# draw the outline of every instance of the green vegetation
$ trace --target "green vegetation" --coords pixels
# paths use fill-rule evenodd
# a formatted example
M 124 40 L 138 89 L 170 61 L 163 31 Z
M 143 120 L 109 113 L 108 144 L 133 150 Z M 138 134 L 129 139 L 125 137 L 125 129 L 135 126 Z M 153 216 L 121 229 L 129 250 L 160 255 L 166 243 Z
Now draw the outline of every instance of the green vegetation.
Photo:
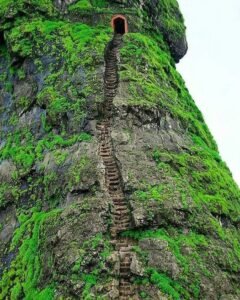
M 209 148 L 198 138 L 196 143 L 196 137 L 195 140 L 195 145 L 192 147 L 190 152 L 173 153 L 157 150 L 152 154 L 160 169 L 170 176 L 174 178 L 175 182 L 184 182 L 185 188 L 185 193 L 191 196 L 196 203 L 201 208 L 206 207 L 211 212 L 220 215 L 228 216 L 230 219 L 237 220 L 240 213 L 240 204 L 239 202 L 240 192 L 237 186 L 233 180 L 229 170 L 219 156 L 218 153 Z M 165 162 L 167 157 L 168 162 L 164 163 L 162 161 L 163 156 Z
M 200 112 L 194 103 L 186 88 L 183 80 L 176 70 L 175 66 L 173 65 L 169 54 L 164 46 L 163 41 L 160 36 L 157 39 L 140 33 L 131 33 L 126 36 L 124 46 L 121 50 L 121 66 L 120 75 L 122 80 L 129 82 L 129 95 L 128 104 L 134 106 L 153 107 L 162 111 L 166 111 L 175 118 L 180 120 L 186 130 L 195 135 L 199 136 L 211 149 L 216 150 L 216 145 L 206 125 Z
M 91 153 L 91 142 L 95 143 L 95 138 L 85 131 L 94 132 L 94 123 L 88 122 L 98 118 L 97 109 L 103 98 L 103 80 L 104 50 L 112 35 L 112 29 L 109 23 L 113 14 L 122 12 L 127 15 L 130 30 L 134 31 L 124 36 L 124 43 L 121 49 L 120 80 L 127 83 L 126 100 L 125 106 L 169 116 L 178 122 L 187 141 L 184 149 L 180 147 L 178 151 L 168 151 L 160 146 L 146 152 L 147 157 L 154 160 L 159 174 L 159 183 L 146 182 L 145 178 L 141 178 L 141 187 L 128 195 L 137 207 L 143 210 L 147 220 L 144 228 L 127 231 L 122 234 L 138 241 L 148 238 L 158 242 L 164 241 L 169 257 L 174 257 L 180 273 L 174 277 L 170 272 L 149 265 L 149 252 L 141 249 L 140 244 L 134 246 L 134 250 L 145 270 L 144 276 L 135 276 L 135 281 L 139 286 L 141 299 L 149 299 L 147 290 L 152 284 L 170 299 L 200 299 L 203 279 L 212 283 L 215 275 L 223 274 L 235 286 L 240 264 L 240 239 L 239 235 L 240 193 L 227 167 L 220 157 L 214 140 L 175 66 L 171 47 L 184 37 L 185 27 L 176 0 L 159 0 L 152 15 L 148 12 L 150 2 L 140 7 L 140 1 L 135 1 L 132 7 L 124 8 L 105 0 L 80 0 L 68 6 L 69 15 L 57 11 L 52 0 L 0 0 L 0 36 L 2 43 L 0 47 L 0 125 L 1 129 L 0 161 L 9 160 L 17 168 L 9 176 L 8 182 L 0 182 L 0 208 L 6 208 L 10 203 L 14 204 L 19 218 L 19 225 L 5 254 L 12 253 L 14 257 L 8 269 L 4 271 L 0 284 L 0 299 L 54 299 L 55 288 L 59 297 L 67 298 L 69 290 L 82 299 L 103 299 L 95 293 L 105 293 L 105 284 L 110 285 L 114 263 L 109 258 L 113 250 L 109 235 L 97 234 L 94 238 L 90 229 L 76 228 L 83 232 L 83 243 L 73 245 L 73 260 L 66 273 L 53 264 L 51 253 L 47 259 L 51 269 L 51 276 L 45 276 L 42 264 L 42 254 L 49 250 L 43 247 L 51 243 L 47 229 L 60 230 L 59 225 L 67 212 L 68 222 L 76 225 L 76 216 L 74 209 L 78 210 L 80 219 L 86 217 L 86 212 L 93 209 L 90 199 L 84 193 L 89 193 L 96 203 L 101 195 L 98 183 L 85 182 L 86 176 L 96 178 L 95 162 Z M 93 26 L 93 12 L 101 22 Z M 103 213 L 100 217 L 109 225 L 109 218 Z M 170 217 L 175 214 L 183 216 L 180 221 Z M 67 251 L 72 245 L 70 240 L 65 240 Z M 152 23 L 161 18 L 158 29 Z M 68 212 L 70 201 L 76 201 L 71 208 Z M 59 286 L 65 279 L 66 289 Z M 60 217 L 58 206 L 64 207 Z M 1 231 L 5 224 L 0 224 Z
M 92 5 L 90 1 L 91 0 L 81 0 L 77 1 L 77 3 L 74 3 L 74 4 L 70 6 L 69 10 L 71 11 L 76 10 L 82 10 L 80 11 L 85 10 L 92 9 Z
M 158 4 L 161 15 L 162 26 L 165 32 L 167 32 L 170 37 L 174 40 L 175 40 L 184 36 L 185 34 L 185 27 L 182 15 L 179 12 L 179 6 L 177 1 L 175 0 L 163 0 L 158 2 L 160 3 Z
M 157 239 L 167 241 L 169 250 L 175 257 L 182 270 L 178 279 L 176 280 L 170 279 L 169 274 L 159 273 L 155 268 L 147 268 L 146 272 L 144 279 L 137 278 L 137 284 L 146 284 L 150 282 L 156 285 L 161 291 L 175 299 L 198 299 L 199 293 L 199 276 L 211 276 L 210 272 L 206 268 L 204 263 L 203 250 L 207 249 L 209 241 L 204 235 L 197 234 L 193 232 L 189 232 L 188 234 L 184 234 L 173 228 L 169 228 L 168 230 L 160 229 L 155 231 L 151 230 L 141 231 L 126 231 L 123 235 L 139 240 L 147 238 Z M 183 254 L 183 248 L 189 249 L 187 253 Z M 191 281 L 192 283 L 189 289 L 188 282 Z
M 39 254 L 40 241 L 40 234 L 41 228 L 46 220 L 57 215 L 59 211 L 44 212 L 40 212 L 33 209 L 31 214 L 30 211 L 27 215 L 23 214 L 19 216 L 20 227 L 15 232 L 11 246 L 11 250 L 19 248 L 16 258 L 11 264 L 10 268 L 3 275 L 0 285 L 0 298 L 5 299 L 9 298 L 15 300 L 24 298 L 25 299 L 53 299 L 54 293 L 53 285 L 50 285 L 41 290 L 36 287 L 41 277 L 40 252 Z
M 94 294 L 91 293 L 91 288 L 97 284 L 99 284 L 108 279 L 102 274 L 102 270 L 105 268 L 106 260 L 111 254 L 113 250 L 109 240 L 101 234 L 98 234 L 93 238 L 84 242 L 81 249 L 81 256 L 76 262 L 72 269 L 72 280 L 77 281 L 81 280 L 84 284 L 84 288 L 82 294 L 82 299 L 87 300 L 94 299 Z M 87 274 L 82 272 L 83 267 L 84 269 L 84 264 L 86 264 L 86 260 L 92 259 L 89 256 L 89 251 L 94 252 L 94 251 L 98 253 L 98 259 L 97 264 L 95 263 L 95 267 L 91 272 Z
M 21 169 L 21 167 L 25 170 L 29 169 L 37 159 L 43 160 L 43 154 L 44 150 L 55 150 L 61 147 L 68 147 L 78 142 L 91 140 L 91 136 L 85 133 L 82 133 L 78 135 L 74 135 L 69 138 L 65 136 L 57 135 L 50 133 L 42 140 L 34 141 L 34 136 L 28 132 L 25 131 L 21 132 L 17 132 L 13 134 L 8 136 L 8 139 L 5 145 L 0 152 L 0 159 L 12 159 Z
M 0 25 L 6 16 L 13 16 L 17 15 L 18 12 L 29 14 L 29 12 L 31 12 L 37 14 L 38 12 L 45 13 L 52 15 L 54 12 L 53 2 L 50 0 L 33 0 L 29 2 L 28 0 L 0 0 L 0 8 L 1 6 L 0 16 L 1 20 Z

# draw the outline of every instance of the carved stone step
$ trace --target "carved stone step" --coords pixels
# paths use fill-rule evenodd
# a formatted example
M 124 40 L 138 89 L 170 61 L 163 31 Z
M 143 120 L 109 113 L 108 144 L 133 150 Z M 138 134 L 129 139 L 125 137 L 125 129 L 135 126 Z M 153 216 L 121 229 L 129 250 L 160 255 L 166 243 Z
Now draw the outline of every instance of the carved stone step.
M 111 157 L 110 153 L 108 152 L 104 153 L 106 152 L 101 152 L 100 154 L 103 159 L 110 157 Z
M 109 185 L 111 186 L 115 186 L 120 184 L 120 180 L 118 179 L 113 180 L 115 179 L 109 179 Z
M 115 213 L 114 211 L 114 215 L 118 216 L 127 215 L 129 214 L 129 211 L 127 207 L 122 208 L 121 206 L 120 210 L 117 206 Z
M 123 207 L 124 206 L 125 208 L 126 204 L 126 203 L 124 199 L 122 198 L 116 198 L 111 200 L 115 203 L 113 204 L 120 206 L 118 207 L 122 206 Z
M 122 296 L 125 298 L 124 299 L 128 299 L 129 300 L 128 296 L 131 296 L 131 292 L 128 290 L 123 290 L 119 293 L 121 297 Z M 124 298 L 122 298 L 120 298 L 122 299 Z
M 120 178 L 118 174 L 119 173 L 114 173 L 110 174 L 112 173 L 109 174 L 107 171 L 107 177 L 110 181 L 119 180 L 120 180 Z

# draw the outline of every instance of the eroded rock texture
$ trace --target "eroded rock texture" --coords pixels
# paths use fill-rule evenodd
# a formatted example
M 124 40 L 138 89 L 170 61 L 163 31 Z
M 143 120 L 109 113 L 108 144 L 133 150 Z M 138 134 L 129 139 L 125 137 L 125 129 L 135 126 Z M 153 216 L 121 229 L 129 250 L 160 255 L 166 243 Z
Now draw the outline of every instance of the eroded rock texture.
M 240 263 L 239 232 L 240 192 L 227 167 L 219 155 L 217 147 L 202 117 L 174 65 L 187 51 L 184 22 L 176 1 L 82 1 L 22 1 L 1 0 L 0 23 L 0 299 L 222 299 L 240 299 Z M 113 36 L 111 19 L 116 13 L 127 18 L 129 32 L 119 39 L 108 52 Z

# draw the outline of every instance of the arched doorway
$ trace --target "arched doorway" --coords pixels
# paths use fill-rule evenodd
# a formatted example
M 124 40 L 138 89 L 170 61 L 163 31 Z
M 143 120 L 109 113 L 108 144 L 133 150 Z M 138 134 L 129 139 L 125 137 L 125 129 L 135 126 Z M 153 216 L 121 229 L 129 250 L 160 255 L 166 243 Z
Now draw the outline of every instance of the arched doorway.
M 122 15 L 115 15 L 112 19 L 111 23 L 115 34 L 122 34 L 122 35 L 128 32 L 128 26 L 126 17 L 125 17 Z

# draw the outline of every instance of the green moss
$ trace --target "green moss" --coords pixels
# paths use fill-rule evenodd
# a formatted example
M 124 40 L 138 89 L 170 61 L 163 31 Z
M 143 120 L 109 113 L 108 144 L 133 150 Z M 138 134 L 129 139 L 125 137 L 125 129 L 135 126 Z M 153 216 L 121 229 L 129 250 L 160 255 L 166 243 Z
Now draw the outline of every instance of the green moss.
M 28 132 L 24 131 L 23 132 L 19 132 L 9 135 L 7 142 L 0 152 L 0 159 L 12 159 L 15 163 L 21 167 L 26 170 L 30 168 L 33 164 L 36 159 L 43 159 L 43 150 L 54 150 L 60 147 L 67 147 L 71 146 L 77 142 L 86 141 L 91 141 L 91 136 L 85 133 L 82 133 L 78 135 L 74 135 L 69 138 L 65 136 L 56 135 L 52 133 L 50 133 L 43 139 L 36 142 L 32 134 Z
M 90 170 L 91 166 L 91 162 L 90 158 L 85 155 L 78 160 L 75 165 L 72 166 L 69 172 L 69 179 L 68 186 L 70 190 L 73 186 L 80 184 L 79 183 L 81 182 L 82 176 L 86 171 L 86 170 Z
M 73 266 L 72 271 L 73 272 L 72 279 L 79 282 L 79 281 L 83 282 L 84 286 L 81 296 L 82 299 L 86 300 L 95 299 L 95 295 L 92 293 L 91 289 L 98 284 L 107 280 L 106 276 L 102 271 L 107 259 L 111 254 L 113 250 L 108 237 L 104 236 L 101 234 L 97 234 L 96 236 L 84 242 L 81 248 L 80 257 Z M 94 262 L 94 268 L 87 274 L 82 271 L 86 262 L 86 259 L 88 259 L 89 252 L 91 253 L 94 251 L 96 254 L 98 251 L 98 257 L 97 262 L 98 263 Z M 96 299 L 102 299 L 100 296 Z
M 185 34 L 185 27 L 183 18 L 180 12 L 178 2 L 175 0 L 162 0 L 164 1 L 159 1 L 159 8 L 161 13 L 162 21 L 162 25 L 165 31 L 170 35 L 173 40 L 176 40 L 183 37 Z
M 210 241 L 203 235 L 198 234 L 194 232 L 190 232 L 187 234 L 183 234 L 179 231 L 173 228 L 168 228 L 168 230 L 158 229 L 159 230 L 133 231 L 128 231 L 123 234 L 125 236 L 140 240 L 146 238 L 150 238 L 163 240 L 167 242 L 169 249 L 173 254 L 182 270 L 178 280 L 173 280 L 166 274 L 157 272 L 157 270 L 151 269 L 147 269 L 146 273 L 148 280 L 158 286 L 161 291 L 173 297 L 173 299 L 198 299 L 199 293 L 199 276 L 211 276 L 210 272 L 206 269 L 202 255 L 203 249 L 207 249 Z M 182 251 L 183 248 L 191 249 L 188 254 L 183 254 Z M 188 282 L 192 283 L 189 289 Z
M 156 39 L 155 36 L 148 36 L 147 34 L 135 33 L 130 33 L 125 38 L 125 42 L 121 52 L 121 66 L 120 75 L 122 80 L 129 82 L 129 90 L 128 105 L 135 106 L 150 107 L 154 107 L 159 110 L 169 112 L 175 118 L 179 119 L 184 127 L 191 133 L 197 135 L 212 149 L 216 151 L 216 145 L 209 131 L 204 122 L 202 115 L 195 105 L 193 100 L 189 94 L 181 77 L 172 63 L 170 55 L 167 51 L 161 38 Z
M 4 272 L 0 285 L 0 299 L 6 299 L 10 297 L 12 299 L 46 299 L 48 300 L 53 299 L 54 293 L 53 286 L 46 287 L 41 290 L 36 288 L 41 276 L 41 269 L 39 252 L 40 240 L 40 230 L 46 220 L 58 214 L 58 211 L 44 212 L 33 211 L 31 215 L 20 215 L 19 217 L 20 227 L 15 232 L 11 247 L 12 250 L 18 248 L 19 250 L 15 260 L 11 264 L 10 268 Z
M 140 200 L 140 201 L 153 200 L 161 201 L 162 199 L 162 192 L 164 188 L 161 184 L 160 186 L 148 186 L 148 189 L 145 191 L 136 191 L 135 194 L 136 198 Z
M 127 15 L 131 29 L 134 28 L 135 15 L 137 10 L 139 25 L 144 18 L 144 25 L 138 33 L 130 33 L 124 37 L 124 44 L 121 50 L 121 60 L 120 73 L 121 80 L 128 83 L 127 105 L 145 109 L 155 109 L 162 115 L 168 114 L 180 123 L 185 132 L 192 140 L 184 150 L 177 152 L 167 152 L 157 148 L 150 154 L 156 162 L 160 175 L 165 174 L 163 183 L 156 185 L 149 183 L 142 184 L 141 189 L 134 192 L 133 198 L 146 208 L 148 203 L 154 203 L 156 208 L 163 208 L 179 194 L 187 226 L 192 227 L 187 234 L 180 228 L 176 229 L 164 222 L 165 229 L 136 231 L 129 231 L 124 234 L 136 239 L 151 238 L 168 242 L 168 249 L 176 259 L 181 271 L 178 279 L 174 280 L 158 270 L 146 268 L 146 274 L 138 282 L 144 284 L 153 284 L 171 299 L 199 299 L 200 278 L 211 279 L 211 271 L 222 269 L 229 276 L 239 272 L 240 250 L 239 231 L 232 225 L 239 220 L 239 190 L 233 181 L 230 173 L 218 154 L 217 147 L 200 113 L 189 94 L 181 77 L 177 72 L 169 50 L 169 37 L 174 42 L 183 37 L 185 30 L 182 17 L 179 13 L 177 0 L 164 0 L 157 3 L 155 11 L 161 15 L 161 33 L 154 27 L 146 11 L 139 9 L 139 2 L 135 1 L 134 8 L 125 9 L 104 0 L 80 0 L 69 6 L 69 20 L 64 16 L 55 19 L 53 1 L 47 0 L 0 0 L 1 11 L 0 31 L 4 30 L 4 43 L 0 47 L 0 54 L 7 65 L 1 70 L 0 83 L 4 93 L 10 93 L 17 111 L 12 112 L 6 124 L 13 127 L 10 134 L 1 133 L 4 142 L 0 151 L 0 160 L 8 159 L 15 163 L 18 171 L 13 174 L 13 184 L 0 184 L 0 206 L 4 207 L 10 202 L 20 203 L 19 199 L 28 199 L 30 205 L 56 207 L 71 188 L 81 183 L 85 174 L 93 170 L 93 163 L 87 155 L 82 155 L 69 169 L 66 174 L 69 180 L 60 187 L 58 174 L 53 171 L 47 172 L 41 162 L 48 151 L 52 153 L 56 164 L 60 166 L 66 162 L 68 153 L 67 148 L 79 142 L 91 140 L 91 136 L 81 132 L 89 113 L 91 118 L 96 115 L 96 107 L 102 97 L 101 68 L 104 62 L 104 49 L 112 34 L 109 22 L 113 13 L 123 13 Z M 9 269 L 3 275 L 0 298 L 17 299 L 54 299 L 54 283 L 48 282 L 40 290 L 41 270 L 40 258 L 42 242 L 41 229 L 46 221 L 51 222 L 58 212 L 31 211 L 27 212 L 19 217 L 20 227 L 16 230 L 12 243 L 12 250 L 19 250 Z M 106 263 L 112 249 L 107 236 L 99 235 L 84 243 L 79 251 L 80 257 L 72 268 L 70 281 L 83 285 L 82 299 L 96 299 L 93 289 L 110 279 Z M 41 78 L 39 90 L 30 100 L 26 97 L 15 98 L 13 79 L 28 80 L 29 73 L 18 67 L 11 67 L 13 57 L 29 62 L 34 61 L 33 68 Z M 41 121 L 39 135 L 33 135 L 29 127 L 18 130 L 19 121 L 18 110 L 27 110 L 32 103 L 43 110 Z M 84 261 L 91 249 L 98 255 L 94 266 L 89 273 L 84 268 Z M 107 26 L 90 26 L 76 20 L 85 20 L 90 23 L 93 13 L 98 13 L 99 21 Z M 140 247 L 135 246 L 134 250 L 146 267 L 148 261 L 148 254 L 141 251 Z M 221 223 L 221 218 L 226 218 L 230 225 L 226 229 Z M 194 202 L 193 207 L 188 207 L 188 197 Z M 39 168 L 32 176 L 31 171 L 34 165 Z M 222 264 L 216 262 L 218 257 L 224 257 Z M 22 181 L 27 182 L 27 189 L 22 189 Z M 87 200 L 83 209 L 90 208 Z M 75 16 L 75 22 L 70 22 L 71 16 Z M 153 217 L 154 212 L 149 211 L 149 218 Z M 0 113 L 5 112 L 5 107 L 1 107 Z M 146 298 L 146 291 L 140 295 Z M 182 250 L 187 249 L 189 254 Z
M 54 12 L 53 2 L 50 0 L 33 0 L 29 2 L 30 1 L 24 0 L 0 0 L 0 4 L 1 10 L 0 15 L 1 19 L 2 19 L 0 23 L 1 23 L 5 20 L 4 18 L 6 17 L 13 16 L 17 15 L 18 12 L 29 14 L 29 12 L 33 12 L 35 13 L 39 12 L 42 13 L 46 13 L 50 15 L 52 15 Z
M 70 6 L 69 10 L 71 11 L 78 10 L 87 10 L 92 8 L 92 4 L 91 4 L 90 0 L 81 0 L 77 1 L 77 3 L 74 3 L 74 4 Z
M 1 183 L 0 184 L 0 208 L 6 207 L 8 203 L 12 201 L 13 199 L 17 201 L 20 197 L 21 193 L 21 191 L 17 186 L 16 184 L 11 184 L 3 182 Z
M 185 190 L 195 201 L 201 208 L 206 207 L 210 212 L 227 216 L 235 221 L 240 213 L 240 203 L 239 205 L 240 192 L 238 187 L 233 180 L 229 170 L 221 159 L 218 153 L 210 148 L 199 138 L 198 139 L 194 138 L 195 145 L 191 147 L 191 152 L 184 151 L 179 153 L 160 151 L 156 150 L 153 154 L 153 157 L 156 161 L 160 169 L 166 172 L 177 181 L 185 182 Z M 163 158 L 168 161 L 166 163 L 162 163 Z

